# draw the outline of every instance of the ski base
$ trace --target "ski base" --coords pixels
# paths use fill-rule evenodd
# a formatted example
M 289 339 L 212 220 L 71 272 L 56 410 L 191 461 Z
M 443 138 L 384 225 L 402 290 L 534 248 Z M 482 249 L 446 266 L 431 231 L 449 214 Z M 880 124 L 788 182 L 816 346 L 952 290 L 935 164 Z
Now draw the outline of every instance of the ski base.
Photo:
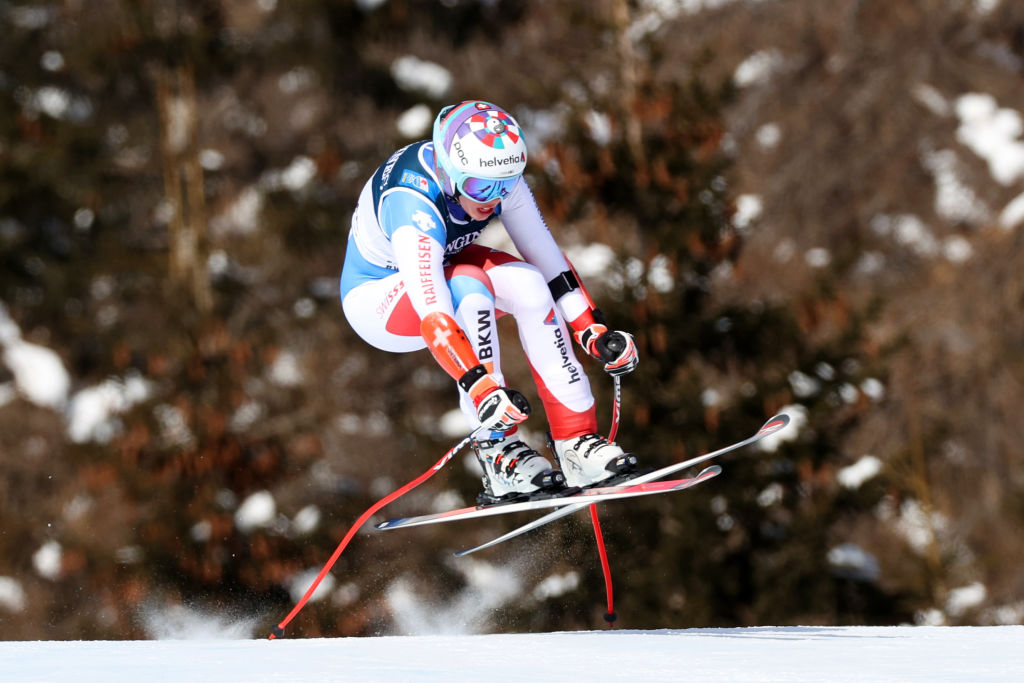
M 571 505 L 585 500 L 587 504 L 625 498 L 663 493 L 688 487 L 693 479 L 680 479 L 650 482 L 636 482 L 632 480 L 617 485 L 601 486 L 583 489 L 571 489 L 564 495 L 553 495 L 549 493 L 542 493 L 536 497 L 520 501 L 503 503 L 481 507 L 467 507 L 436 513 L 411 517 L 390 519 L 376 524 L 376 528 L 382 530 L 460 520 Z
M 457 551 L 453 555 L 460 557 L 488 548 L 547 524 L 593 504 L 589 502 L 577 503 L 571 502 L 531 522 L 517 528 L 502 536 L 477 546 Z M 693 487 L 710 479 L 721 473 L 722 469 L 719 465 L 713 465 L 706 468 L 693 478 L 673 481 L 662 481 L 639 484 L 635 488 L 643 487 L 649 493 L 659 493 L 682 490 Z M 632 496 L 645 494 L 631 494 Z

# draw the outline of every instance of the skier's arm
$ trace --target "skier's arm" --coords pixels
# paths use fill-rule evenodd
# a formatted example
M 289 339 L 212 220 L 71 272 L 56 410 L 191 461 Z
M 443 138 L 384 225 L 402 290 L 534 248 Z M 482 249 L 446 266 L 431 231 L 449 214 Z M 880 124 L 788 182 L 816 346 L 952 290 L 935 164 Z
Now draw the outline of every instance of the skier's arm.
M 432 312 L 421 320 L 421 334 L 427 342 L 427 347 L 440 365 L 468 393 L 474 404 L 482 427 L 491 431 L 505 432 L 526 419 L 531 411 L 528 401 L 520 392 L 499 385 L 476 356 L 465 333 L 452 317 L 440 312 Z
M 472 399 L 482 426 L 492 431 L 506 431 L 526 419 L 530 411 L 528 401 L 518 392 L 500 386 L 479 361 L 465 333 L 455 320 L 451 296 L 444 273 L 443 224 L 439 224 L 439 217 L 428 212 L 433 206 L 424 203 L 423 207 L 396 211 L 401 202 L 382 212 L 384 229 L 389 232 L 396 262 L 411 302 L 421 321 L 420 331 L 431 353 L 445 371 L 456 380 Z
M 632 372 L 638 362 L 637 348 L 631 334 L 620 331 L 610 331 L 602 315 L 583 286 L 570 263 L 556 243 L 541 215 L 531 191 L 524 179 L 520 181 L 503 203 L 501 219 L 518 250 L 525 260 L 538 268 L 546 279 L 560 313 L 573 331 L 574 338 L 591 356 L 605 363 L 605 370 L 614 376 Z

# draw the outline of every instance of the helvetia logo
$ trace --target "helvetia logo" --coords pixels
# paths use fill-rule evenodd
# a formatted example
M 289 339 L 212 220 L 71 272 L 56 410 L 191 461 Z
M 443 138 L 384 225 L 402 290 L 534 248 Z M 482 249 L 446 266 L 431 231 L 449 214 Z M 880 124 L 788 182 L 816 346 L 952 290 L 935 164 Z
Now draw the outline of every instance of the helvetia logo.
M 480 164 L 483 167 L 488 168 L 513 165 L 519 163 L 525 163 L 526 159 L 524 152 L 519 154 L 507 155 L 503 157 L 494 157 L 490 159 L 481 159 Z

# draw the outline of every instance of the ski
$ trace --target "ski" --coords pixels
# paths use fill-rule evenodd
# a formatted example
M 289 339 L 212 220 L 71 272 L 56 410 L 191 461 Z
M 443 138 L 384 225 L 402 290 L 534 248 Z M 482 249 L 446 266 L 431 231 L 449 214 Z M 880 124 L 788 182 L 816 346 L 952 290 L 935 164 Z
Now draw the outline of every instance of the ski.
M 663 493 L 686 488 L 692 485 L 695 479 L 702 477 L 709 478 L 718 474 L 721 469 L 709 468 L 695 478 L 638 483 L 632 480 L 617 485 L 584 489 L 568 495 L 534 499 L 516 502 L 498 504 L 482 507 L 466 507 L 442 512 L 411 517 L 390 519 L 377 524 L 375 528 L 383 530 L 491 516 L 495 515 L 565 506 L 582 500 L 589 504 L 611 500 Z
M 639 484 L 660 479 L 682 469 L 701 463 L 752 444 L 780 431 L 790 423 L 790 416 L 785 413 L 780 413 L 771 418 L 752 436 L 713 452 L 662 468 L 633 479 L 630 483 Z M 514 529 L 499 537 L 480 545 L 455 552 L 455 556 L 460 557 L 491 547 L 574 513 L 588 506 L 592 502 L 576 502 L 573 498 L 564 499 L 567 504 L 533 521 Z M 695 480 L 691 486 L 701 482 Z

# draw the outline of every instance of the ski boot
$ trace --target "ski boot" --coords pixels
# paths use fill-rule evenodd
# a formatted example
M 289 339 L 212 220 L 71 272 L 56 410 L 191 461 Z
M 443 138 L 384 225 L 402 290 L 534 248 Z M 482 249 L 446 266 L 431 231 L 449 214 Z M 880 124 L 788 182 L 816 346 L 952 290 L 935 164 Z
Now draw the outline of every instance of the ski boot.
M 561 471 L 553 469 L 549 461 L 513 434 L 486 440 L 473 440 L 472 447 L 484 472 L 483 480 L 484 490 L 476 498 L 479 507 L 563 493 L 565 489 L 565 478 Z
M 560 440 L 550 440 L 550 446 L 561 469 L 564 474 L 567 486 L 586 488 L 597 484 L 610 485 L 623 482 L 636 475 L 638 459 L 634 454 L 624 452 L 619 446 L 596 433 L 592 433 Z

